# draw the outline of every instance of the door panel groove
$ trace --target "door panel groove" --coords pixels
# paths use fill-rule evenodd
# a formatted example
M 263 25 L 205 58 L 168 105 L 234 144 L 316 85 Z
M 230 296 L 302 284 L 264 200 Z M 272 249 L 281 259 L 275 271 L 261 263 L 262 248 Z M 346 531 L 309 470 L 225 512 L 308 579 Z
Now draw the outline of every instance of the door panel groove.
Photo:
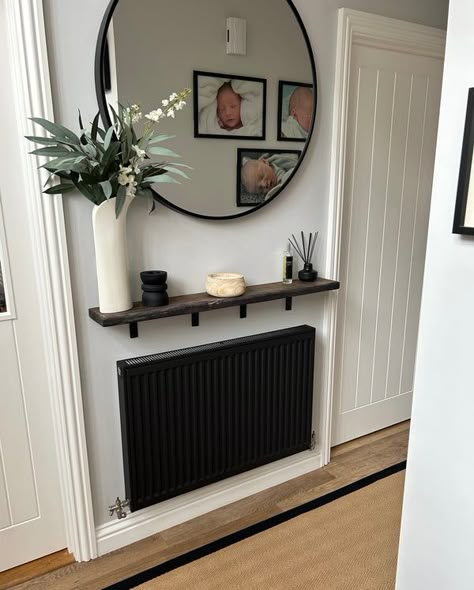
M 357 74 L 357 87 L 355 117 L 354 153 L 357 153 L 357 136 L 359 125 L 359 109 L 360 87 L 361 70 L 359 67 Z M 352 231 L 353 201 L 353 180 L 355 175 L 356 161 L 356 157 L 354 160 L 351 172 L 352 176 L 352 191 L 350 200 L 349 217 L 348 224 L 349 222 L 347 249 L 346 260 L 349 258 L 350 242 Z M 347 310 L 347 286 L 349 283 L 349 266 L 347 263 L 345 282 L 343 287 L 344 293 L 344 305 L 343 320 L 346 316 Z M 342 337 L 342 350 L 345 350 L 346 330 L 346 325 L 344 320 L 343 322 Z M 341 371 L 339 374 L 340 380 L 341 378 L 340 388 L 342 388 L 342 376 L 344 369 L 344 356 L 341 362 Z M 339 397 L 339 412 L 343 412 L 342 401 L 342 394 Z
M 27 437 L 29 468 L 31 469 L 32 481 L 34 492 L 34 500 L 36 508 L 36 514 L 24 520 L 23 522 L 33 520 L 40 515 L 40 506 L 38 494 L 38 485 L 33 453 L 32 446 L 32 435 L 28 415 L 27 405 L 25 395 L 25 385 L 20 351 L 19 346 L 17 330 L 14 322 L 12 322 L 12 327 L 17 363 L 18 377 L 20 384 L 20 390 L 24 424 L 26 437 Z
M 352 262 L 347 265 L 348 274 L 346 296 L 346 307 L 351 313 L 346 312 L 346 316 L 344 324 L 345 335 L 344 348 L 344 369 L 341 374 L 341 389 L 347 393 L 343 398 L 342 410 L 347 410 L 358 406 L 357 394 L 358 346 L 361 327 L 360 321 L 363 302 L 363 290 L 365 247 L 365 238 L 367 230 L 367 222 L 366 210 L 368 205 L 373 133 L 375 117 L 377 73 L 365 67 L 360 69 L 360 78 L 357 115 L 357 128 L 354 142 L 355 146 L 353 167 L 354 171 L 352 182 L 347 194 L 351 194 L 351 227 L 347 242 L 348 259 Z M 357 249 L 352 245 L 357 243 Z
M 3 515 L 0 521 L 0 529 L 13 524 L 13 518 L 10 497 L 7 484 L 7 480 L 5 467 L 4 456 L 3 448 L 1 438 L 0 441 L 0 459 L 2 479 L 2 487 L 4 494 L 4 499 L 3 506 L 6 506 L 6 514 L 4 508 L 2 511 Z M 8 519 L 8 523 L 4 525 L 1 524 L 2 521 L 6 523 L 5 515 Z
M 366 281 L 367 259 L 367 251 L 369 238 L 371 206 L 372 199 L 373 177 L 374 155 L 375 143 L 377 124 L 379 90 L 380 72 L 377 68 L 377 74 L 375 91 L 374 112 L 372 135 L 371 157 L 368 202 L 368 215 L 366 227 L 363 275 L 361 300 L 364 302 Z M 360 363 L 361 343 L 362 335 L 363 305 L 361 305 L 359 323 L 359 342 L 358 347 L 357 370 L 356 383 L 355 387 L 356 395 L 355 406 L 359 408 L 359 385 Z
M 382 278 L 382 266 L 384 257 L 385 239 L 385 234 L 387 215 L 387 207 L 391 160 L 393 136 L 393 129 L 395 106 L 395 100 L 397 88 L 397 73 L 393 72 L 393 88 L 391 114 L 390 129 L 386 177 L 384 197 L 384 210 L 383 215 L 382 238 L 380 258 L 377 295 L 377 300 L 375 314 L 374 343 L 372 361 L 371 381 L 370 388 L 370 404 L 374 401 L 373 392 L 374 394 L 374 377 L 376 356 L 375 351 L 377 339 L 380 304 L 380 298 Z
M 412 277 L 415 239 L 417 223 L 419 202 L 423 155 L 425 147 L 426 117 L 427 112 L 430 83 L 430 78 L 427 76 L 426 83 L 426 87 L 422 129 L 421 146 L 418 165 L 417 187 L 416 191 L 415 210 L 411 243 L 410 262 L 408 282 L 408 296 L 405 311 L 403 342 L 401 357 L 400 375 L 399 384 L 399 391 L 402 391 L 402 386 L 404 362 L 408 315 L 409 307 L 409 303 L 412 296 L 411 289 L 411 283 Z
M 403 172 L 400 209 L 398 224 L 398 232 L 395 265 L 394 280 L 392 296 L 391 313 L 389 336 L 388 354 L 386 375 L 384 396 L 386 400 L 388 396 L 388 381 L 391 362 L 390 362 L 392 347 L 393 323 L 395 296 L 397 286 L 398 266 L 398 257 L 400 246 L 400 237 L 401 223 L 403 212 L 404 195 L 406 179 L 407 156 L 411 114 L 413 85 L 413 75 L 411 75 L 410 86 L 410 91 L 408 109 L 407 125 L 405 146 Z

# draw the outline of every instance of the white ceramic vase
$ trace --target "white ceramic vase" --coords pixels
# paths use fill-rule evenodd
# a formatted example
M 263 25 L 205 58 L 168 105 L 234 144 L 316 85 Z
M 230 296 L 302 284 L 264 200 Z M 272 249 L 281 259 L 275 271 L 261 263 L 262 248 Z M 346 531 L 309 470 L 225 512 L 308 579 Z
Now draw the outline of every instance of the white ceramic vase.
M 110 199 L 94 207 L 92 216 L 95 248 L 97 277 L 99 298 L 99 308 L 101 313 L 112 313 L 124 311 L 132 308 L 133 304 L 130 290 L 128 260 L 126 231 L 127 213 L 133 198 L 127 196 L 121 212 L 117 220 L 115 213 L 115 197 Z

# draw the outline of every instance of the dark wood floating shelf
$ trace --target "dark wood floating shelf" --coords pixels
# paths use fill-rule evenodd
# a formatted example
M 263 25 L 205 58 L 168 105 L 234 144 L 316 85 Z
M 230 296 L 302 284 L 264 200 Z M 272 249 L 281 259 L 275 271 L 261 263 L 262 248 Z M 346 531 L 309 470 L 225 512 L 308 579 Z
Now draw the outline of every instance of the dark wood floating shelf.
M 201 293 L 171 297 L 168 305 L 160 307 L 146 307 L 140 302 L 135 302 L 132 309 L 126 311 L 114 313 L 101 313 L 98 307 L 89 309 L 89 316 L 103 327 L 130 324 L 130 337 L 138 337 L 138 322 L 188 314 L 192 315 L 192 326 L 199 326 L 199 313 L 229 307 L 240 307 L 240 318 L 245 318 L 247 314 L 247 304 L 256 303 L 281 299 L 285 299 L 285 310 L 291 310 L 293 297 L 309 294 L 339 289 L 340 283 L 336 281 L 319 278 L 312 282 L 304 282 L 297 280 L 291 284 L 275 283 L 248 286 L 244 294 L 238 297 L 222 298 L 216 298 L 205 293 Z

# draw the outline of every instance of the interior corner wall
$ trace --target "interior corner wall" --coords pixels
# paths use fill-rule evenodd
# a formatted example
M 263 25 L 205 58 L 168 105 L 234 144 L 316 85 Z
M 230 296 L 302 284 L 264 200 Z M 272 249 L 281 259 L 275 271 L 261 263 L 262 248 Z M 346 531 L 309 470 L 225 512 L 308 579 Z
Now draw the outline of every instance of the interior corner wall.
M 397 590 L 416 590 L 423 588 L 434 590 L 471 590 L 474 586 L 473 552 L 474 544 L 474 477 L 473 460 L 474 438 L 473 418 L 474 414 L 473 360 L 474 306 L 474 236 L 453 235 L 452 230 L 464 129 L 468 89 L 474 86 L 474 3 L 470 0 L 450 0 L 445 63 L 428 241 L 414 389 L 414 401 L 403 512 L 397 583 Z
M 139 270 L 164 267 L 169 273 L 169 290 L 171 295 L 203 291 L 205 275 L 211 271 L 233 270 L 244 274 L 249 285 L 280 280 L 281 250 L 290 232 L 320 230 L 320 247 L 316 255 L 316 268 L 325 276 L 326 245 L 337 21 L 337 10 L 342 6 L 445 29 L 448 0 L 294 0 L 306 27 L 315 53 L 319 89 L 317 118 L 313 138 L 299 172 L 281 195 L 267 207 L 243 219 L 216 222 L 183 216 L 161 206 L 154 215 L 148 216 L 146 202 L 137 202 L 129 214 L 128 237 L 135 299 L 140 299 Z M 323 343 L 320 329 L 323 323 L 325 294 L 296 298 L 292 312 L 285 312 L 281 301 L 249 306 L 247 320 L 240 320 L 235 309 L 226 309 L 202 314 L 200 328 L 191 328 L 189 318 L 185 316 L 141 323 L 139 339 L 130 340 L 127 327 L 102 328 L 88 318 L 88 308 L 98 304 L 91 219 L 92 204 L 76 193 L 65 197 L 66 226 L 72 283 L 95 517 L 96 525 L 111 522 L 107 507 L 119 496 L 124 497 L 116 369 L 116 360 L 308 323 L 317 328 L 316 374 L 321 372 Z M 48 46 L 56 119 L 66 126 L 76 128 L 78 107 L 86 121 L 91 120 L 97 109 L 94 85 L 94 56 L 97 34 L 108 0 L 44 0 Z M 321 432 L 321 399 L 327 395 L 321 382 L 317 382 L 316 412 Z M 190 11 L 182 18 L 191 18 L 198 0 L 190 0 Z

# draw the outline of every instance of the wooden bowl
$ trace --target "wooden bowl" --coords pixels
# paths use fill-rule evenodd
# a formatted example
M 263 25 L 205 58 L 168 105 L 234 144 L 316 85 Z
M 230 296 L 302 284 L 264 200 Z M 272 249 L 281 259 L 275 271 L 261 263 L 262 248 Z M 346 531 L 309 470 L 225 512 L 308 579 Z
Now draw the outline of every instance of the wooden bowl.
M 207 275 L 206 282 L 206 292 L 210 295 L 217 297 L 233 297 L 242 295 L 245 291 L 245 287 L 246 287 L 243 275 L 236 273 L 211 273 Z

